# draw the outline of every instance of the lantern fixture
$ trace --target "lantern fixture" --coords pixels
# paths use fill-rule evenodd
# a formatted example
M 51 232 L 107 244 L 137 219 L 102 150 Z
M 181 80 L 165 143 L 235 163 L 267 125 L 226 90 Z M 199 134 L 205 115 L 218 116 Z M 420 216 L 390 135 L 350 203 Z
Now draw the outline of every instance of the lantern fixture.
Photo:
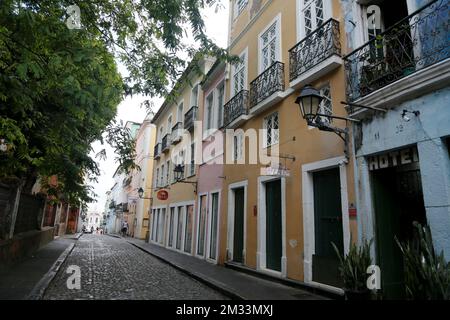
M 150 198 L 144 197 L 144 191 L 142 187 L 141 186 L 138 190 L 138 194 L 139 198 L 143 199 L 147 199 L 152 200 L 152 198 Z
M 184 170 L 185 166 L 181 164 L 177 164 L 179 165 L 175 165 L 174 170 L 174 175 L 175 181 L 181 183 L 185 183 L 192 184 L 194 187 L 194 193 L 197 193 L 197 181 L 185 181 L 184 178 Z
M 320 94 L 319 90 L 310 85 L 306 85 L 302 90 L 300 94 L 297 98 L 295 103 L 299 105 L 302 116 L 307 122 L 308 124 L 313 122 L 317 115 L 319 111 L 320 105 L 323 99 L 323 98 Z

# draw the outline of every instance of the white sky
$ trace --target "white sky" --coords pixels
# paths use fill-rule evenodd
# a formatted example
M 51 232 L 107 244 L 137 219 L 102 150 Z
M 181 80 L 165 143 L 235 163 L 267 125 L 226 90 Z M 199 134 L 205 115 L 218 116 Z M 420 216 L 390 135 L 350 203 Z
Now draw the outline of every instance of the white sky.
M 88 206 L 90 211 L 103 211 L 106 199 L 106 193 L 113 185 L 114 181 L 112 177 L 117 166 L 114 160 L 115 156 L 113 150 L 106 144 L 102 146 L 100 143 L 93 143 L 94 154 L 106 148 L 107 160 L 102 160 L 96 159 L 99 164 L 101 174 L 98 178 L 98 183 L 92 184 L 94 191 L 97 195 L 97 202 L 92 203 Z M 205 22 L 206 32 L 218 45 L 224 48 L 227 46 L 228 22 L 228 9 L 229 1 L 222 1 L 223 6 L 216 12 L 215 7 L 203 10 L 203 14 Z M 133 96 L 132 98 L 128 97 L 118 106 L 117 120 L 121 120 L 125 123 L 127 121 L 142 122 L 146 114 L 145 108 L 140 108 L 140 103 L 146 99 L 144 96 Z M 155 113 L 163 101 L 162 99 L 154 99 Z

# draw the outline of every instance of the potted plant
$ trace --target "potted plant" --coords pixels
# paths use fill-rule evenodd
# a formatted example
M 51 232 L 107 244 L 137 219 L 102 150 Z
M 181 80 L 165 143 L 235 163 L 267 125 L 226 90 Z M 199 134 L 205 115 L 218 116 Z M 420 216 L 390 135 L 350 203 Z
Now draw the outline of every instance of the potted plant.
M 423 226 L 416 222 L 414 222 L 415 231 L 416 235 L 415 240 L 404 243 L 402 243 L 396 238 L 398 244 L 403 255 L 405 272 L 405 289 L 407 298 L 414 300 L 450 300 L 450 263 L 445 260 L 443 251 L 438 255 L 434 249 L 430 230 L 428 226 Z
M 366 272 L 368 267 L 373 263 L 370 254 L 370 249 L 372 244 L 372 240 L 368 241 L 366 239 L 360 247 L 354 244 L 350 246 L 349 253 L 345 255 L 341 252 L 339 250 L 333 242 L 332 244 L 340 262 L 339 269 L 344 285 L 343 289 L 344 289 L 346 300 L 369 300 L 371 296 L 371 292 L 367 287 L 366 281 L 368 276 Z

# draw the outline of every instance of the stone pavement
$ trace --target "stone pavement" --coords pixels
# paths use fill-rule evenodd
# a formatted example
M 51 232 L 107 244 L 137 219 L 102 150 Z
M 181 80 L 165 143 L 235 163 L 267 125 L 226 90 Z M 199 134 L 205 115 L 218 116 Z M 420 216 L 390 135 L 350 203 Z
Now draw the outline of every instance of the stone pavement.
M 33 255 L 0 272 L 0 300 L 20 300 L 27 299 L 30 294 L 35 287 L 46 275 L 63 252 L 72 244 L 76 241 L 71 235 L 69 238 L 61 237 L 49 243 L 38 251 Z
M 213 287 L 226 293 L 232 297 L 239 299 L 254 300 L 321 300 L 326 298 L 301 289 L 265 279 L 220 266 L 209 263 L 201 259 L 176 252 L 157 245 L 148 243 L 144 241 L 131 238 L 124 238 L 124 239 L 150 254 L 155 256 L 195 278 Z
M 45 292 L 43 299 L 129 299 L 158 299 L 170 300 L 174 299 L 193 300 L 202 299 L 206 300 L 227 299 L 227 297 L 152 256 L 121 239 L 102 235 L 85 234 L 77 241 L 76 245 Z M 70 275 L 66 273 L 67 268 L 72 265 L 80 266 L 81 275 L 81 288 L 69 290 L 66 283 Z

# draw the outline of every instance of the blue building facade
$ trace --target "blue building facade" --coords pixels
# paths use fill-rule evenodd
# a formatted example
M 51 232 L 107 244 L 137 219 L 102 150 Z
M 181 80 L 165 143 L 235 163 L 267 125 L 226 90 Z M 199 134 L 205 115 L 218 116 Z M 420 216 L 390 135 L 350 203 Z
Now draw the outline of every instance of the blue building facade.
M 385 297 L 400 297 L 403 274 L 402 258 L 396 241 L 411 242 L 417 240 L 412 221 L 429 225 L 436 252 L 443 251 L 446 259 L 450 260 L 450 65 L 449 0 L 428 1 L 422 0 L 375 1 L 365 0 L 343 1 L 345 25 L 349 53 L 345 58 L 347 78 L 347 99 L 350 104 L 347 109 L 350 116 L 359 121 L 353 125 L 352 144 L 355 167 L 359 239 L 374 239 L 373 257 L 381 269 Z M 380 110 L 367 109 L 363 107 L 376 108 Z

